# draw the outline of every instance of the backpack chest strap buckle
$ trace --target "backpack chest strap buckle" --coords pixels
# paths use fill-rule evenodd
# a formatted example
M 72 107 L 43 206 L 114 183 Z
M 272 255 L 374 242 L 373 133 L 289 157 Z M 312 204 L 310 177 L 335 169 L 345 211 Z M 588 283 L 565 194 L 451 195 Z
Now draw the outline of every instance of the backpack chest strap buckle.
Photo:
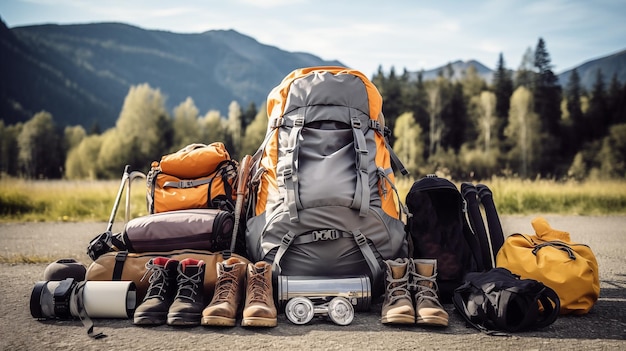
M 336 230 L 330 229 L 326 229 L 328 230 L 315 230 L 311 232 L 311 233 L 313 237 L 313 241 L 328 240 L 334 240 L 340 238 L 341 236 L 340 232 Z

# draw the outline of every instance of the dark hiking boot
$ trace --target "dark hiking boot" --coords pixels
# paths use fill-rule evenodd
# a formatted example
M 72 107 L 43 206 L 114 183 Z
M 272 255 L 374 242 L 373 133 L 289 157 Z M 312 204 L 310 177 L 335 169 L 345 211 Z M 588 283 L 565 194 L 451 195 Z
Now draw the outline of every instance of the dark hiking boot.
M 203 293 L 204 289 L 205 263 L 201 260 L 189 258 L 179 261 L 178 270 L 177 282 L 178 288 L 177 293 L 173 302 L 169 309 L 167 320 L 167 325 L 199 325 L 200 323 L 202 310 L 205 306 Z
M 247 286 L 245 303 L 243 313 L 242 326 L 247 327 L 275 327 L 277 324 L 277 311 L 273 300 L 272 277 L 272 272 L 271 265 L 266 262 L 262 261 L 255 264 L 250 263 L 247 267 Z
M 408 288 L 410 272 L 411 268 L 409 259 L 405 258 L 399 258 L 395 260 L 388 260 L 384 261 L 385 265 L 385 276 L 386 282 L 385 293 L 385 297 L 383 302 L 381 316 L 382 314 L 381 322 L 384 324 L 415 324 L 415 312 Z
M 411 285 L 412 291 L 416 294 L 414 295 L 416 316 L 416 322 L 418 325 L 439 326 L 448 326 L 448 313 L 445 311 L 438 298 L 438 289 L 436 281 L 437 271 L 437 261 L 434 259 L 412 259 Z
M 246 263 L 235 257 L 232 257 L 227 260 L 217 264 L 217 278 L 214 295 L 210 303 L 202 312 L 202 319 L 201 324 L 205 326 L 235 326 L 237 314 L 244 290 L 246 275 Z
M 145 297 L 142 303 L 135 309 L 133 323 L 137 325 L 160 325 L 166 323 L 169 308 L 173 301 L 177 290 L 176 278 L 177 274 L 178 261 L 164 257 L 157 257 L 150 260 L 146 265 L 147 270 L 142 280 L 149 274 L 149 286 Z

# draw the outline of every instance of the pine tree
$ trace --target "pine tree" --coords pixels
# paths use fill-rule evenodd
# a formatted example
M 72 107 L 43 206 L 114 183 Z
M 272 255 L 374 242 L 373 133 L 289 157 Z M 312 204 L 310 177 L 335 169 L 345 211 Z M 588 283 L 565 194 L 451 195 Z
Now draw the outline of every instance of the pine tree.
M 494 73 L 493 84 L 493 88 L 496 98 L 495 115 L 499 122 L 496 129 L 494 137 L 502 139 L 505 122 L 510 108 L 510 101 L 513 91 L 513 84 L 512 73 L 505 67 L 505 63 L 502 52 L 500 54 L 496 70 Z
M 534 92 L 535 110 L 539 115 L 543 127 L 550 136 L 558 136 L 560 131 L 559 125 L 560 115 L 561 88 L 558 82 L 558 78 L 553 72 L 550 57 L 542 38 L 540 38 L 535 51 L 535 59 L 534 64 L 537 69 L 537 73 L 534 86 Z
M 560 106 L 561 102 L 561 88 L 558 82 L 558 78 L 553 72 L 550 57 L 545 44 L 544 40 L 540 38 L 536 47 L 534 65 L 537 70 L 535 77 L 533 88 L 534 106 L 534 111 L 538 114 L 541 125 L 542 132 L 546 134 L 546 146 L 540 162 L 540 169 L 542 174 L 547 175 L 552 175 L 561 173 L 559 167 L 566 167 L 558 162 L 561 158 L 561 110 Z
M 621 85 L 617 77 L 617 73 L 614 73 L 611 80 L 608 90 L 607 95 L 607 105 L 608 111 L 610 115 L 609 124 L 612 125 L 620 123 L 626 122 L 626 116 L 620 115 L 620 107 L 625 104 L 623 93 L 622 95 L 623 90 Z
M 604 78 L 601 70 L 598 70 L 596 76 L 596 80 L 592 88 L 588 111 L 585 115 L 587 129 L 586 140 L 590 141 L 596 140 L 604 136 L 608 130 L 609 125 L 609 113 L 607 105 L 607 101 L 605 87 Z

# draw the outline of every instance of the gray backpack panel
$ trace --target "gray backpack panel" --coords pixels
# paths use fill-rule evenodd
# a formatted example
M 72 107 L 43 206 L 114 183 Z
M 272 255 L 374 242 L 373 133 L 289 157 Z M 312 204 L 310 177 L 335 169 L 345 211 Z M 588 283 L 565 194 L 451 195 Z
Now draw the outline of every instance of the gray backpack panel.
M 246 234 L 247 247 L 252 260 L 273 262 L 277 273 L 291 275 L 335 276 L 369 274 L 373 282 L 382 277 L 381 260 L 409 256 L 403 222 L 386 214 L 382 209 L 378 188 L 379 181 L 392 170 L 378 169 L 375 163 L 376 149 L 375 130 L 367 113 L 369 109 L 366 90 L 362 81 L 354 75 L 312 74 L 296 80 L 291 85 L 278 134 L 279 151 L 277 167 L 278 192 L 270 190 L 264 213 L 248 218 Z

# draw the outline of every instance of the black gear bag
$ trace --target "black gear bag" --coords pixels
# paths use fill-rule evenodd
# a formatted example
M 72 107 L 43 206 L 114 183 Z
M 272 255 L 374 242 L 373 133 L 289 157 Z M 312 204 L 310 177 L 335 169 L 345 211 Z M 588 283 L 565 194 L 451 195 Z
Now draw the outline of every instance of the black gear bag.
M 550 325 L 557 319 L 560 307 L 560 301 L 558 296 L 553 290 L 537 280 L 529 279 L 523 279 L 504 268 L 495 268 L 485 272 L 474 272 L 466 274 L 465 283 L 454 291 L 453 302 L 455 309 L 465 319 L 467 323 L 479 330 L 492 335 L 508 335 L 499 332 L 514 332 L 544 328 Z

